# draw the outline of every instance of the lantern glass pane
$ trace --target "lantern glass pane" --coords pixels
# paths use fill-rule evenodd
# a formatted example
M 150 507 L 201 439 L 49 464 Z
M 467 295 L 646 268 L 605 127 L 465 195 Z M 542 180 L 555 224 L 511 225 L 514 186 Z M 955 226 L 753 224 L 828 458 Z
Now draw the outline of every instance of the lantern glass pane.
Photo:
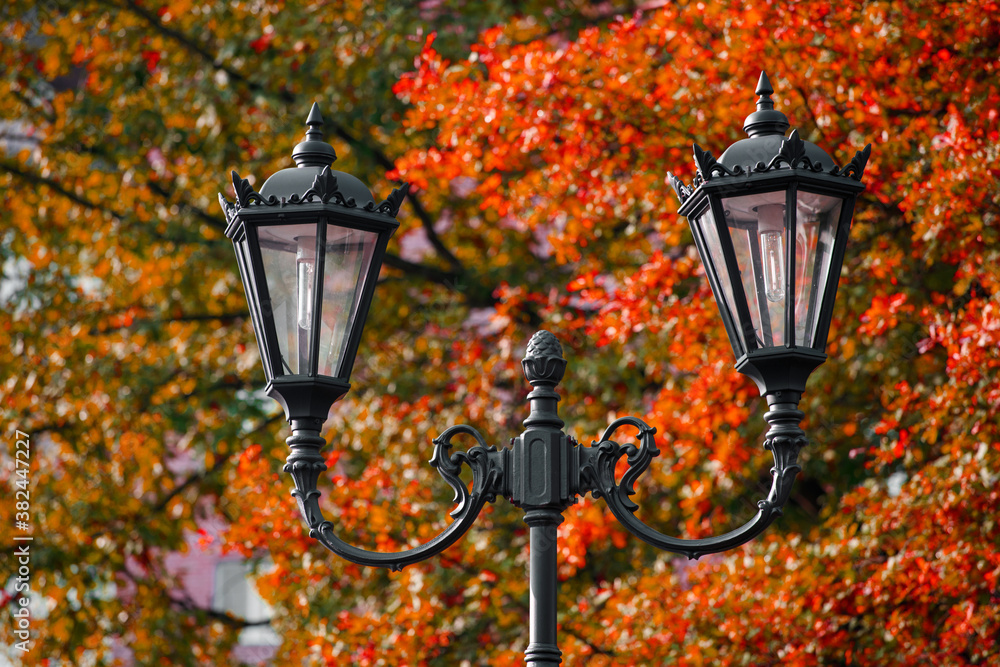
M 738 318 L 732 286 L 727 270 L 718 229 L 711 208 L 707 208 L 703 213 L 695 218 L 695 222 L 701 233 L 710 256 L 712 267 L 706 266 L 706 271 L 714 270 L 719 284 L 723 290 L 723 295 L 715 294 L 720 310 L 727 309 L 730 320 L 734 323 L 738 323 Z M 741 331 L 741 327 L 737 325 L 736 330 Z
M 235 245 L 242 279 L 245 289 L 256 339 L 266 377 L 270 380 L 273 375 L 267 351 L 267 344 L 265 334 L 265 326 L 262 320 L 263 314 L 261 309 L 257 278 L 255 274 L 247 237 L 243 236 Z
M 745 292 L 753 330 L 759 347 L 766 348 L 784 345 L 785 307 L 787 297 L 786 253 L 787 233 L 785 226 L 785 189 L 781 190 L 722 199 L 726 223 L 729 229 L 742 284 Z
M 355 322 L 378 239 L 378 233 L 346 228 L 328 224 L 326 236 L 322 311 L 320 333 L 318 375 L 340 376 L 354 322 Z
M 270 307 L 275 325 L 281 362 L 280 368 L 275 368 L 275 375 L 309 373 L 310 367 L 309 360 L 310 332 L 314 299 L 312 291 L 315 283 L 317 224 L 312 224 L 262 226 L 258 230 L 258 235 L 262 259 L 270 300 Z M 262 307 L 267 308 L 268 304 L 263 302 Z
M 843 198 L 800 191 L 797 194 L 796 232 L 795 331 L 795 345 L 822 348 L 825 341 L 814 341 L 817 324 L 830 270 L 834 244 L 837 234 L 843 202 Z

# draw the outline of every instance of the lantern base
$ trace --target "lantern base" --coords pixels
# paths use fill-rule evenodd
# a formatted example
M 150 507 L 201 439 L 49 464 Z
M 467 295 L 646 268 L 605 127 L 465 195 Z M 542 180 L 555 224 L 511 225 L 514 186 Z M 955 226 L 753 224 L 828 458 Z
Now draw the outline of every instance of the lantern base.
M 265 393 L 276 401 L 283 407 L 287 421 L 300 420 L 317 420 L 321 426 L 326 420 L 331 406 L 346 395 L 350 388 L 350 383 L 329 377 L 319 376 L 287 375 L 272 379 L 265 388 Z
M 767 397 L 770 402 L 774 398 L 787 398 L 796 402 L 805 390 L 806 383 L 812 371 L 827 359 L 827 354 L 811 348 L 782 346 L 776 348 L 758 349 L 740 358 L 736 364 L 736 370 L 754 380 L 763 396 Z M 788 392 L 794 393 L 793 397 Z

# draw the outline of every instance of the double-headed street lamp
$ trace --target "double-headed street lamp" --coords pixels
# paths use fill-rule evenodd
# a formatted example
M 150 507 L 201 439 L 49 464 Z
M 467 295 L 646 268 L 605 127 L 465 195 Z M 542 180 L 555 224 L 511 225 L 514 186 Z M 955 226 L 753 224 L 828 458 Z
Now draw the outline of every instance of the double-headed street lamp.
M 550 667 L 562 662 L 557 643 L 557 529 L 565 509 L 586 492 L 605 500 L 613 515 L 634 535 L 658 548 L 692 557 L 733 549 L 756 537 L 780 514 L 799 469 L 797 454 L 806 443 L 798 404 L 810 373 L 827 358 L 824 351 L 852 216 L 870 145 L 840 169 L 821 149 L 791 133 L 786 115 L 774 109 L 771 84 L 762 72 L 757 88 L 757 110 L 745 119 L 747 138 L 732 145 L 718 160 L 695 144 L 696 176 L 690 187 L 668 174 L 691 228 L 737 360 L 736 369 L 754 379 L 769 406 L 764 447 L 773 452 L 772 489 L 753 518 L 737 530 L 705 539 L 678 539 L 651 528 L 635 517 L 634 484 L 657 454 L 653 429 L 635 416 L 610 423 L 599 441 L 585 447 L 564 432 L 555 389 L 567 368 L 560 343 L 553 334 L 541 330 L 530 339 L 521 365 L 532 388 L 524 431 L 502 450 L 490 445 L 471 426 L 451 426 L 435 439 L 431 463 L 455 492 L 454 520 L 439 536 L 413 549 L 392 553 L 369 552 L 344 542 L 321 512 L 316 480 L 327 469 L 320 451 L 326 443 L 320 433 L 332 404 L 348 392 L 351 371 L 388 241 L 398 226 L 395 217 L 408 187 L 397 189 L 378 205 L 358 178 L 329 168 L 337 155 L 321 134 L 323 121 L 315 104 L 308 117 L 306 139 L 292 150 L 296 166 L 273 174 L 257 192 L 234 171 L 235 205 L 220 196 L 235 249 L 268 384 L 265 391 L 282 405 L 292 430 L 285 470 L 293 476 L 298 504 L 312 536 L 336 554 L 357 564 L 398 569 L 440 553 L 468 531 L 484 505 L 502 495 L 522 510 L 530 532 L 530 642 L 525 652 L 526 665 Z M 638 428 L 637 444 L 620 444 L 611 438 L 624 425 Z M 451 452 L 453 437 L 471 435 L 478 444 L 467 451 Z M 473 471 L 471 491 L 459 476 L 463 463 Z M 628 467 L 618 481 L 615 468 L 624 455 Z

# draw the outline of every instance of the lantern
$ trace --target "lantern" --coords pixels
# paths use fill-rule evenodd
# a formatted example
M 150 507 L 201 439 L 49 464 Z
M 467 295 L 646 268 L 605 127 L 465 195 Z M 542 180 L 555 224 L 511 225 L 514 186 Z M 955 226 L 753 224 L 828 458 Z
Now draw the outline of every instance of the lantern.
M 376 204 L 368 188 L 355 176 L 329 168 L 336 157 L 333 147 L 323 140 L 323 119 L 315 103 L 308 116 L 306 137 L 291 153 L 296 166 L 274 173 L 257 192 L 234 171 L 235 205 L 219 195 L 229 223 L 225 234 L 233 241 L 267 382 L 266 393 L 283 405 L 287 419 L 325 420 L 330 406 L 346 394 L 359 342 L 389 240 L 399 225 L 395 218 L 408 186 L 397 189 L 382 203 Z
M 870 144 L 841 170 L 821 148 L 799 138 L 796 131 L 785 137 L 790 124 L 784 114 L 774 109 L 773 90 L 766 74 L 762 72 L 757 87 L 757 111 L 747 117 L 743 128 L 749 137 L 730 146 L 718 160 L 695 144 L 694 149 L 697 174 L 692 186 L 685 185 L 670 173 L 668 177 L 682 203 L 679 213 L 687 217 L 734 351 L 737 370 L 754 379 L 764 396 L 791 391 L 801 395 L 809 374 L 826 359 L 825 348 L 856 197 L 864 188 L 861 178 L 870 153 Z

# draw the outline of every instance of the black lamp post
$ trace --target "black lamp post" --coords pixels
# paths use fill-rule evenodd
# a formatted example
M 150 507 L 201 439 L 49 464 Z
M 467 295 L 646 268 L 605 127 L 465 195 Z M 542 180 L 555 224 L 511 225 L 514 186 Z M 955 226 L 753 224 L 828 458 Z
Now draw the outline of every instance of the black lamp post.
M 325 467 L 320 431 L 332 403 L 344 396 L 375 284 L 406 186 L 377 206 L 366 187 L 354 177 L 328 169 L 336 154 L 321 138 L 322 120 L 314 104 L 305 141 L 292 152 L 298 167 L 277 172 L 256 192 L 233 171 L 236 205 L 220 196 L 236 251 L 271 396 L 281 403 L 292 428 L 286 470 L 294 477 L 295 495 L 312 536 L 337 555 L 359 564 L 397 569 L 440 553 L 468 530 L 484 505 L 501 495 L 523 510 L 530 530 L 530 639 L 524 662 L 537 667 L 554 667 L 562 662 L 557 643 L 557 529 L 565 509 L 586 492 L 604 499 L 615 517 L 633 534 L 656 547 L 693 558 L 734 548 L 758 536 L 781 512 L 799 468 L 796 455 L 806 441 L 797 406 L 810 372 L 826 359 L 824 350 L 855 199 L 871 146 L 840 170 L 822 150 L 792 134 L 786 139 L 787 118 L 773 108 L 770 84 L 763 73 L 757 88 L 758 110 L 745 121 L 749 138 L 731 146 L 718 161 L 695 145 L 698 174 L 691 188 L 669 175 L 687 216 L 737 358 L 737 369 L 753 378 L 771 407 L 764 417 L 770 426 L 764 445 L 774 456 L 772 489 L 755 516 L 739 529 L 707 539 L 689 540 L 669 537 L 635 518 L 634 484 L 658 453 L 652 428 L 634 416 L 617 419 L 592 446 L 583 446 L 564 432 L 555 389 L 567 368 L 556 336 L 543 330 L 531 337 L 522 366 L 532 389 L 524 431 L 502 450 L 490 445 L 471 426 L 451 426 L 435 439 L 431 463 L 455 492 L 454 520 L 440 535 L 419 547 L 395 553 L 370 552 L 347 544 L 335 534 L 335 525 L 322 516 L 316 482 Z M 618 444 L 611 436 L 624 425 L 638 429 L 637 444 Z M 472 449 L 451 453 L 451 439 L 464 433 L 478 442 Z M 471 492 L 458 475 L 464 463 L 473 471 Z M 629 466 L 618 482 L 615 465 L 624 455 Z

